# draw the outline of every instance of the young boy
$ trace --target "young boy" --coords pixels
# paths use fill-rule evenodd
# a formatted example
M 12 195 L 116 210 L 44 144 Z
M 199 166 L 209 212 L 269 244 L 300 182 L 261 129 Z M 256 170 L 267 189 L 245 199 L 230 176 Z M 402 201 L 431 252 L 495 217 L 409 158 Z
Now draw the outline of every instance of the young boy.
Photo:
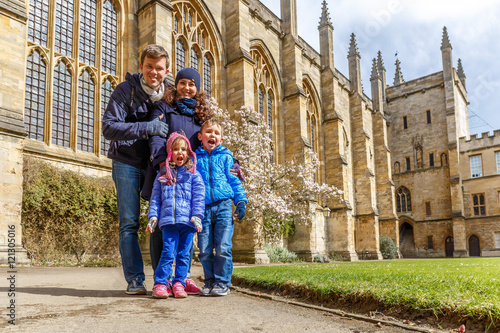
M 203 221 L 203 230 L 198 235 L 199 258 L 204 270 L 204 285 L 199 294 L 203 296 L 224 296 L 230 293 L 229 288 L 233 271 L 232 254 L 232 238 L 234 227 L 232 208 L 233 201 L 236 206 L 234 217 L 239 220 L 243 219 L 245 215 L 246 196 L 240 180 L 230 172 L 233 162 L 233 157 L 231 152 L 221 144 L 223 140 L 222 135 L 222 126 L 217 120 L 213 118 L 203 123 L 198 136 L 203 145 L 196 150 L 198 170 L 202 176 L 205 186 L 205 213 Z

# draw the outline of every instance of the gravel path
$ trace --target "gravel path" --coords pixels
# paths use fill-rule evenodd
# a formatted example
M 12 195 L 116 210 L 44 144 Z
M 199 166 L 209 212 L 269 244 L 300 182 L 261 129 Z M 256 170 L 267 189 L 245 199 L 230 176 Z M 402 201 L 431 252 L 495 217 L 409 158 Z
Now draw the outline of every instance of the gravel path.
M 7 268 L 0 268 L 0 305 L 3 310 L 0 328 L 2 332 L 182 332 L 338 332 L 405 332 L 402 328 L 384 326 L 380 327 L 375 324 L 329 313 L 256 297 L 233 290 L 228 297 L 207 297 L 191 296 L 185 299 L 152 299 L 149 292 L 149 296 L 129 296 L 124 293 L 126 286 L 121 268 L 47 267 L 17 268 L 15 275 L 15 297 L 9 297 L 9 278 L 12 273 L 8 273 Z M 15 303 L 15 325 L 9 324 L 8 307 L 13 299 Z M 146 267 L 147 278 L 146 285 L 150 291 L 153 285 L 151 267 Z M 195 278 L 202 277 L 202 268 L 198 264 L 193 266 L 192 272 Z

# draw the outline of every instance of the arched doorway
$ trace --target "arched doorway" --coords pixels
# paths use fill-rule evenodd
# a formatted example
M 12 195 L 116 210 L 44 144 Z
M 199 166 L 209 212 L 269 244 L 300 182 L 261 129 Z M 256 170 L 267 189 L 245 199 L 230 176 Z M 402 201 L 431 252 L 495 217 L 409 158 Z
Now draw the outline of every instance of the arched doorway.
M 445 245 L 446 258 L 447 257 L 453 257 L 454 247 L 454 241 L 453 237 L 449 236 L 451 237 L 446 238 Z
M 479 238 L 475 235 L 471 235 L 469 238 L 469 256 L 472 257 L 479 257 L 480 255 L 480 245 Z
M 403 256 L 406 257 L 414 257 L 415 255 L 415 247 L 413 227 L 408 223 L 406 222 L 401 225 L 400 230 L 400 250 Z

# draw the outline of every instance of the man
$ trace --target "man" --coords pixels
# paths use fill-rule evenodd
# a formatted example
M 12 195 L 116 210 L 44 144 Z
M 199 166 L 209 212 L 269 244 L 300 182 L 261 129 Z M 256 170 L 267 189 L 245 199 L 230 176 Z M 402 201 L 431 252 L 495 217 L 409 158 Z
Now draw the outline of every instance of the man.
M 128 284 L 126 294 L 147 294 L 144 284 L 145 277 L 142 256 L 138 240 L 138 231 L 140 227 L 140 191 L 143 184 L 150 155 L 148 141 L 151 136 L 158 135 L 164 137 L 168 134 L 168 125 L 157 118 L 150 122 L 150 115 L 154 104 L 162 98 L 167 84 L 166 77 L 170 63 L 169 56 L 163 47 L 153 44 L 147 46 L 142 52 L 140 62 L 140 73 L 133 74 L 127 73 L 125 80 L 117 86 L 112 94 L 102 120 L 103 135 L 106 139 L 111 140 L 108 156 L 112 161 L 112 175 L 117 191 L 117 201 L 119 217 L 119 247 L 125 279 Z

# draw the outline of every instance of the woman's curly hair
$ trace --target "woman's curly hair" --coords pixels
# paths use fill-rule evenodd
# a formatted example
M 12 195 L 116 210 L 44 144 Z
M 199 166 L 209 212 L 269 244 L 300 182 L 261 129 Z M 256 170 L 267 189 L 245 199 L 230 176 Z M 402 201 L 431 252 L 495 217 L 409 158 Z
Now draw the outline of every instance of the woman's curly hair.
M 201 123 L 202 123 L 212 118 L 207 103 L 207 98 L 206 94 L 203 90 L 200 94 L 198 91 L 194 97 L 197 102 L 195 109 L 195 118 Z M 163 99 L 168 105 L 175 108 L 175 103 L 182 98 L 177 92 L 175 87 L 171 86 L 166 89 L 164 94 Z

